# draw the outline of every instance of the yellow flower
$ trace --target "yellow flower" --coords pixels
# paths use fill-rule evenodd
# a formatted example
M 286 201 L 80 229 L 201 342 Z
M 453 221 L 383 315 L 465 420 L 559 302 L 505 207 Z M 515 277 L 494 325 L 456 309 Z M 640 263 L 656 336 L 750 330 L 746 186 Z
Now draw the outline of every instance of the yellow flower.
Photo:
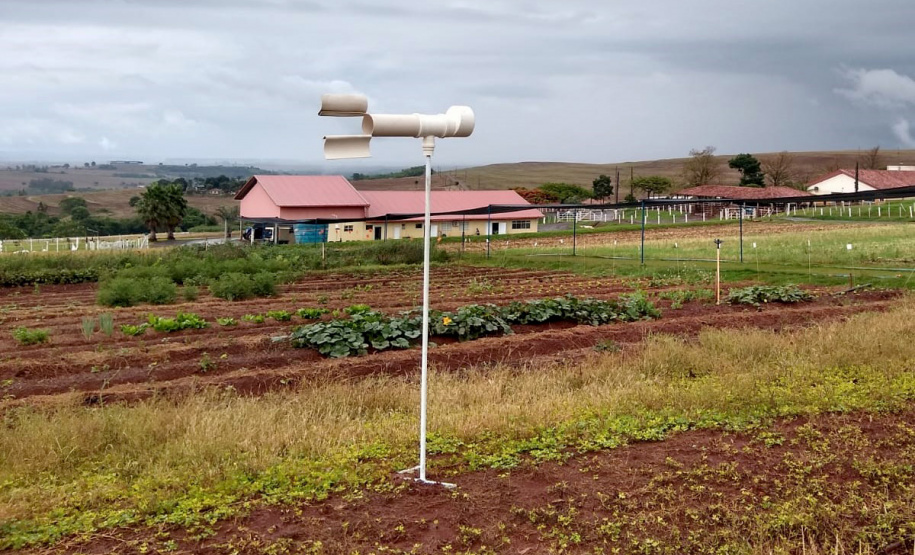
M 443 318 L 443 324 L 446 325 L 446 326 L 451 324 L 453 320 L 451 318 L 446 316 L 446 317 Z

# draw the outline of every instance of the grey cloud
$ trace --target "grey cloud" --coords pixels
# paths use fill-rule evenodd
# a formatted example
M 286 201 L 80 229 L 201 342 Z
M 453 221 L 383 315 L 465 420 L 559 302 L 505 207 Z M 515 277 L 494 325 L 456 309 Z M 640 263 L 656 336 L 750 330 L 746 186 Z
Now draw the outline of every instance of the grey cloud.
M 715 144 L 721 151 L 854 148 L 880 143 L 888 147 L 907 143 L 913 103 L 908 100 L 915 64 L 907 49 L 915 4 L 905 0 L 819 0 L 742 3 L 718 0 L 612 3 L 595 0 L 446 0 L 422 3 L 411 0 L 124 0 L 119 1 L 5 0 L 0 4 L 0 71 L 5 76 L 0 98 L 0 157 L 27 148 L 56 156 L 98 152 L 184 158 L 297 158 L 307 162 L 320 161 L 320 136 L 350 130 L 350 123 L 315 117 L 321 92 L 359 92 L 369 95 L 373 111 L 441 111 L 451 104 L 469 104 L 478 112 L 478 131 L 467 141 L 444 141 L 436 155 L 443 165 L 551 158 L 591 162 L 682 156 L 692 147 Z M 373 163 L 415 163 L 417 145 L 379 141 Z

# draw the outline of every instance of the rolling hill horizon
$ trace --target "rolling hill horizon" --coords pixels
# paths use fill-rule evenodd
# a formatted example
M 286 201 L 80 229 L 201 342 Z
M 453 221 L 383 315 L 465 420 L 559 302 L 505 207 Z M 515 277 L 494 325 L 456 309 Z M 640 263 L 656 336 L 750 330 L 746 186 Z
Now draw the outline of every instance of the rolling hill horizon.
M 37 210 L 40 202 L 49 207 L 51 214 L 56 213 L 59 202 L 70 195 L 86 198 L 91 212 L 120 217 L 132 216 L 135 211 L 129 205 L 130 198 L 138 194 L 141 187 L 155 180 L 157 176 L 147 169 L 138 167 L 128 177 L 123 168 L 107 172 L 99 169 L 73 168 L 50 172 L 27 172 L 22 169 L 0 170 L 0 189 L 7 189 L 9 196 L 0 196 L 0 213 L 14 214 Z M 617 170 L 622 184 L 621 196 L 629 192 L 627 185 L 631 176 L 659 175 L 671 178 L 677 187 L 682 187 L 681 177 L 686 158 L 667 159 L 599 164 L 538 161 L 504 163 L 455 169 L 436 169 L 431 186 L 438 190 L 458 190 L 535 188 L 545 183 L 560 182 L 575 184 L 590 188 L 593 180 L 602 174 L 611 176 L 615 183 Z M 853 168 L 868 152 L 867 151 L 827 151 L 793 152 L 795 181 L 805 183 L 818 176 L 840 168 Z M 55 194 L 9 194 L 30 180 L 50 177 L 74 181 L 77 187 L 95 186 L 99 189 L 86 188 Z M 358 190 L 418 190 L 423 188 L 423 176 L 386 179 L 371 179 L 351 181 Z M 208 213 L 219 207 L 236 203 L 231 196 L 196 195 L 187 197 L 190 204 Z M 880 167 L 891 165 L 915 165 L 915 150 L 880 151 Z M 717 159 L 722 170 L 719 182 L 723 184 L 737 184 L 740 173 L 727 167 L 727 161 L 734 155 L 718 155 Z M 778 153 L 753 153 L 759 159 Z

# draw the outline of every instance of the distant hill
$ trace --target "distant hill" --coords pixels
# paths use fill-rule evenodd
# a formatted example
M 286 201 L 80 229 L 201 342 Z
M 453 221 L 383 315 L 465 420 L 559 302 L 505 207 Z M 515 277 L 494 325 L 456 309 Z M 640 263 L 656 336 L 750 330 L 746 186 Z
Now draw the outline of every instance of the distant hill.
M 679 184 L 686 158 L 605 164 L 592 164 L 549 162 L 527 162 L 491 165 L 454 170 L 436 169 L 437 173 L 433 177 L 433 189 L 505 189 L 518 187 L 533 188 L 548 182 L 564 182 L 590 187 L 593 180 L 601 174 L 609 175 L 615 179 L 616 170 L 619 169 L 624 194 L 629 191 L 626 187 L 631 171 L 634 176 L 659 175 L 669 177 Z M 853 168 L 857 160 L 863 158 L 865 151 L 826 151 L 822 152 L 794 152 L 794 168 L 798 181 L 806 183 L 816 177 L 839 168 Z M 421 189 L 424 182 L 422 176 L 393 179 L 362 180 L 352 183 L 359 190 Z M 915 150 L 881 151 L 880 156 L 883 166 L 894 164 L 915 164 Z M 727 162 L 734 154 L 717 156 L 724 171 L 720 180 L 724 184 L 736 184 L 739 180 L 738 171 L 727 168 Z M 774 153 L 754 153 L 759 159 Z
M 74 190 L 92 190 L 133 189 L 139 186 L 144 186 L 159 179 L 174 179 L 182 177 L 190 181 L 195 178 L 217 177 L 223 175 L 232 178 L 247 178 L 254 174 L 267 174 L 276 173 L 251 166 L 206 166 L 193 164 L 185 165 L 166 165 L 162 164 L 150 165 L 131 163 L 111 164 L 106 163 L 93 166 L 48 165 L 20 164 L 0 165 L 0 193 L 13 194 L 24 189 L 28 193 L 39 194 L 43 191 L 31 190 L 30 185 L 34 182 L 49 182 L 70 183 Z
M 41 201 L 48 207 L 49 214 L 59 215 L 58 205 L 64 198 L 77 196 L 83 198 L 87 201 L 88 209 L 93 216 L 109 216 L 115 218 L 125 218 L 135 216 L 136 212 L 129 204 L 130 198 L 140 194 L 142 190 L 134 188 L 103 191 L 79 191 L 60 194 L 35 195 L 0 197 L 0 213 L 14 214 L 23 213 L 29 211 L 36 212 Z M 206 214 L 211 215 L 221 206 L 233 206 L 238 204 L 231 195 L 191 195 L 186 197 L 189 205 L 197 208 Z

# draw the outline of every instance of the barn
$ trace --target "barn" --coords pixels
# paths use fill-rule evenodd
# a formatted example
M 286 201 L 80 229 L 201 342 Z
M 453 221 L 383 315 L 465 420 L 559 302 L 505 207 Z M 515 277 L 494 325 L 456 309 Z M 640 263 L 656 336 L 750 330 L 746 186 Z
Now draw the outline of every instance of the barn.
M 915 186 L 915 168 L 908 166 L 898 166 L 885 170 L 858 170 L 856 183 L 856 169 L 841 169 L 822 176 L 812 181 L 808 185 L 807 190 L 814 195 L 826 195 L 836 193 L 850 193 L 868 191 L 892 189 Z
M 421 238 L 423 234 L 424 191 L 359 191 L 343 176 L 258 176 L 251 177 L 235 196 L 240 202 L 240 218 L 276 225 L 278 242 L 352 241 Z M 488 211 L 488 207 L 498 205 L 530 205 L 519 194 L 509 190 L 484 191 L 432 191 L 431 212 L 436 213 L 477 211 L 475 215 L 433 215 L 430 232 L 433 237 L 529 233 L 536 232 L 542 213 L 534 208 L 509 212 Z M 314 220 L 335 220 L 330 223 L 314 222 Z

